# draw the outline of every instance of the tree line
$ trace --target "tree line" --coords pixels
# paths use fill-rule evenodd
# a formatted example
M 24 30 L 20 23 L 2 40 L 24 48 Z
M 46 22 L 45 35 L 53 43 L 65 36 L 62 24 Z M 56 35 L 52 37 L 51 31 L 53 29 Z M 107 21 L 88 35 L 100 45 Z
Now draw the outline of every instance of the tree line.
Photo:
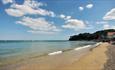
M 109 39 L 107 33 L 110 32 L 115 32 L 115 30 L 113 29 L 109 29 L 107 30 L 103 30 L 97 31 L 93 33 L 81 33 L 77 35 L 70 36 L 69 40 L 72 41 L 82 40 L 86 40 L 90 41 L 90 40 L 103 41 L 108 41 Z

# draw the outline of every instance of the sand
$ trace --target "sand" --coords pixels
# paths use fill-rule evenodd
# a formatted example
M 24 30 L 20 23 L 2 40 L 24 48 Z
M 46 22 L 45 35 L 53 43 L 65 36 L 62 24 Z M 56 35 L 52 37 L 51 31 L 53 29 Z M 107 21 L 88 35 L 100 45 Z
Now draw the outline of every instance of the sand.
M 77 49 L 77 51 L 73 50 L 65 52 L 61 54 L 50 56 L 41 57 L 37 58 L 37 57 L 35 58 L 30 59 L 32 60 L 26 60 L 28 61 L 21 62 L 18 64 L 9 66 L 1 69 L 2 70 L 102 70 L 104 68 L 104 64 L 105 64 L 107 60 L 107 56 L 105 52 L 107 51 L 109 44 L 107 43 L 102 43 L 101 45 L 96 47 L 97 48 L 92 47 L 94 48 L 89 47 L 91 48 L 86 48 L 78 51 Z
M 115 45 L 111 45 L 108 50 L 107 53 L 107 55 L 109 58 L 107 61 L 103 70 L 115 70 Z
M 103 43 L 103 44 L 97 47 L 90 52 L 88 52 L 90 53 L 85 56 L 83 56 L 83 57 L 79 59 L 80 60 L 75 62 L 71 65 L 63 68 L 60 70 L 103 70 L 104 69 L 104 65 L 107 61 L 108 58 L 105 52 L 108 50 L 109 49 L 107 49 L 109 44 L 107 43 Z

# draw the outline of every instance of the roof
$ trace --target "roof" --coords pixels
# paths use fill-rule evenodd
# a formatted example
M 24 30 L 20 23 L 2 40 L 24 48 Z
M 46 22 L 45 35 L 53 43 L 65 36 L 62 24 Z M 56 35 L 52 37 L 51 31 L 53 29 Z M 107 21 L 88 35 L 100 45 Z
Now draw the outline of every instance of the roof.
M 108 32 L 107 35 L 110 36 L 115 35 L 115 32 Z

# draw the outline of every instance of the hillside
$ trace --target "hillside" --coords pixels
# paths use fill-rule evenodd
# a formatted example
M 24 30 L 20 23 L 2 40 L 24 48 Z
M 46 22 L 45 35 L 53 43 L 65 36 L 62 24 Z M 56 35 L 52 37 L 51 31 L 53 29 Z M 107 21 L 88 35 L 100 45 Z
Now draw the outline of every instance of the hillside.
M 107 35 L 108 32 L 115 32 L 115 30 L 113 29 L 109 29 L 107 30 L 103 30 L 97 31 L 93 33 L 81 33 L 77 35 L 70 36 L 69 41 L 73 41 L 82 40 L 86 40 L 90 41 L 90 40 L 103 41 L 108 41 L 109 39 Z

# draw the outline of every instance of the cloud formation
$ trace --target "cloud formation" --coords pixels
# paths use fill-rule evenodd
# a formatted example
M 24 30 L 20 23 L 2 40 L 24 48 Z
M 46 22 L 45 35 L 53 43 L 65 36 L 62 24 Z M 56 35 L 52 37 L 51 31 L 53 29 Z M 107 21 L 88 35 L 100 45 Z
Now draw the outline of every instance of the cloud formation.
M 62 26 L 63 28 L 67 28 L 76 30 L 80 29 L 84 29 L 86 26 L 84 22 L 80 20 L 74 19 L 70 19 L 66 21 L 64 26 L 63 24 Z
M 30 28 L 31 30 L 28 32 L 37 33 L 53 33 L 61 31 L 61 30 L 56 27 L 53 23 L 53 22 L 46 21 L 46 19 L 44 18 L 33 18 L 27 17 L 23 17 L 21 20 L 16 22 L 18 24 L 20 24 Z
M 61 17 L 59 18 L 66 20 L 68 20 L 72 18 L 71 16 L 67 16 L 63 14 L 62 14 L 58 16 Z
M 15 22 L 18 24 L 20 24 L 27 27 L 31 29 L 32 30 L 30 30 L 27 32 L 36 33 L 50 34 L 54 34 L 53 33 L 61 31 L 61 29 L 59 29 L 55 26 L 53 22 L 50 22 L 46 20 L 44 16 L 56 17 L 55 16 L 55 15 L 53 11 L 45 10 L 47 9 L 43 9 L 40 7 L 47 6 L 46 4 L 39 2 L 38 2 L 34 0 L 24 0 L 24 3 L 20 5 L 21 4 L 17 4 L 13 2 L 9 8 L 5 9 L 6 13 L 11 16 L 16 17 L 22 17 L 20 18 L 21 20 Z M 28 15 L 39 15 L 44 17 L 32 18 L 34 17 L 28 17 Z M 7 1 L 8 3 L 8 0 Z M 10 3 L 10 0 L 9 1 Z
M 16 23 L 20 24 L 27 27 L 31 29 L 32 30 L 30 30 L 27 32 L 36 33 L 50 34 L 54 34 L 53 33 L 61 31 L 62 30 L 56 27 L 58 26 L 55 26 L 53 22 L 47 21 L 45 18 L 45 16 L 54 17 L 60 18 L 64 20 L 65 25 L 62 25 L 63 28 L 74 29 L 74 30 L 85 29 L 90 29 L 93 27 L 89 26 L 91 27 L 86 27 L 86 25 L 82 20 L 74 19 L 70 16 L 68 16 L 64 14 L 56 15 L 58 14 L 56 14 L 52 11 L 41 8 L 48 5 L 47 4 L 40 2 L 39 2 L 35 0 L 24 0 L 24 3 L 22 4 L 18 4 L 13 1 L 8 0 L 10 4 L 11 2 L 12 1 L 12 3 L 9 8 L 5 9 L 5 12 L 9 15 L 15 17 L 20 17 L 21 20 L 17 21 Z M 88 8 L 92 8 L 93 6 L 93 4 L 89 4 L 85 6 Z M 80 11 L 84 10 L 85 7 L 80 6 L 79 9 L 80 10 L 82 10 Z M 33 18 L 32 16 L 35 15 L 41 15 L 36 18 Z M 31 18 L 30 16 L 31 15 Z
M 105 20 L 115 20 L 115 8 L 112 9 L 108 12 L 107 12 L 103 18 Z
M 17 9 L 13 9 L 12 8 L 4 10 L 6 11 L 8 15 L 12 16 L 19 17 L 23 16 L 25 14 L 23 12 Z
M 93 8 L 93 4 L 88 4 L 85 6 L 80 6 L 77 8 L 81 11 L 83 11 L 86 7 L 86 9 L 90 9 Z
M 3 4 L 13 3 L 15 1 L 11 0 L 2 0 Z
M 15 17 L 19 17 L 27 15 L 35 15 L 48 16 L 54 17 L 55 16 L 54 12 L 40 8 L 41 7 L 46 5 L 47 4 L 43 4 L 43 3 L 32 0 L 25 0 L 23 4 L 21 5 L 14 3 L 10 6 L 11 7 L 5 10 L 7 14 Z
M 81 11 L 85 10 L 83 9 L 85 8 L 80 6 L 79 9 Z
M 103 27 L 105 29 L 115 29 L 115 26 L 111 26 L 108 24 L 104 24 Z
M 109 22 L 105 21 L 97 21 L 96 24 L 107 24 Z
M 91 8 L 93 7 L 93 4 L 89 4 L 85 6 L 87 7 L 86 8 L 90 9 Z

